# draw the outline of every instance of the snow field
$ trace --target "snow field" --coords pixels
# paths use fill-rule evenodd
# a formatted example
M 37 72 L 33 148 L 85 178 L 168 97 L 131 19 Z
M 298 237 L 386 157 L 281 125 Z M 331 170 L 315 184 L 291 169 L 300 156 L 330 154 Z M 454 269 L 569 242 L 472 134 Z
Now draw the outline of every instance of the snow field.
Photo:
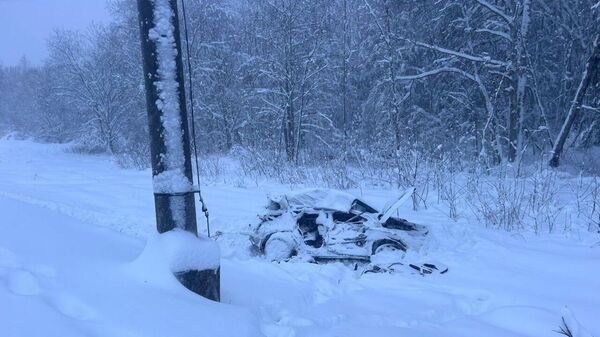
M 435 209 L 414 212 L 402 207 L 401 214 L 409 220 L 431 226 L 431 239 L 418 251 L 410 251 L 410 259 L 438 260 L 451 268 L 447 274 L 424 277 L 409 273 L 360 275 L 342 264 L 272 263 L 251 254 L 247 235 L 248 225 L 265 204 L 267 195 L 288 192 L 288 187 L 274 184 L 243 188 L 217 183 L 202 188 L 211 208 L 212 230 L 221 232 L 218 239 L 222 257 L 222 304 L 210 303 L 182 289 L 174 278 L 161 278 L 147 268 L 137 268 L 134 262 L 155 230 L 151 173 L 118 169 L 107 156 L 79 156 L 65 152 L 65 146 L 35 144 L 27 141 L 1 140 L 0 148 L 0 208 L 2 212 L 0 248 L 0 335 L 13 336 L 196 336 L 200 333 L 215 336 L 462 336 L 552 336 L 559 329 L 562 315 L 584 335 L 600 336 L 600 270 L 600 248 L 597 237 L 589 235 L 545 235 L 489 230 L 465 220 L 452 221 Z M 365 189 L 353 192 L 379 208 L 404 191 Z

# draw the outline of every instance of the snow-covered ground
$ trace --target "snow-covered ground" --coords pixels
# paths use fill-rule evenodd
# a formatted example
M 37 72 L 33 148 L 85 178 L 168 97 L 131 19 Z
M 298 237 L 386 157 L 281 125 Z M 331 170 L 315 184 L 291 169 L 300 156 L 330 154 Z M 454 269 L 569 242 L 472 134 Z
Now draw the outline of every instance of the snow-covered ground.
M 150 171 L 121 170 L 108 157 L 79 155 L 65 152 L 65 146 L 36 144 L 28 141 L 0 140 L 0 336 L 264 336 L 268 337 L 317 336 L 555 336 L 563 315 L 581 330 L 600 337 L 600 246 L 590 233 L 539 235 L 488 230 L 465 219 L 453 223 L 437 208 L 412 213 L 408 205 L 400 211 L 406 219 L 431 226 L 431 237 L 421 251 L 411 253 L 410 258 L 440 261 L 450 267 L 448 274 L 423 277 L 412 274 L 360 274 L 340 264 L 272 263 L 250 254 L 247 236 L 248 224 L 255 221 L 269 194 L 287 192 L 288 187 L 275 184 L 249 185 L 245 188 L 216 183 L 202 187 L 212 215 L 212 231 L 220 231 L 219 242 L 222 253 L 222 304 L 211 303 L 178 286 L 176 282 L 158 282 L 151 265 L 142 268 L 132 263 L 144 248 L 145 241 L 154 232 L 154 211 Z M 402 192 L 393 190 L 361 189 L 352 192 L 379 208 Z

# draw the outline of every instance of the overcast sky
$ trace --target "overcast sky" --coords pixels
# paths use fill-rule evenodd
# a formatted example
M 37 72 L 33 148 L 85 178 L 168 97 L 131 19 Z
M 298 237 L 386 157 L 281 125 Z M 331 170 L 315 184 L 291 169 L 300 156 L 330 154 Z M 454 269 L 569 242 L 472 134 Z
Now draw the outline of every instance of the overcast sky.
M 46 49 L 46 38 L 53 28 L 67 28 L 84 29 L 92 22 L 105 22 L 109 19 L 105 6 L 106 0 L 0 0 L 0 64 L 7 65 L 15 65 L 24 54 L 33 63 L 40 63 L 47 54 Z

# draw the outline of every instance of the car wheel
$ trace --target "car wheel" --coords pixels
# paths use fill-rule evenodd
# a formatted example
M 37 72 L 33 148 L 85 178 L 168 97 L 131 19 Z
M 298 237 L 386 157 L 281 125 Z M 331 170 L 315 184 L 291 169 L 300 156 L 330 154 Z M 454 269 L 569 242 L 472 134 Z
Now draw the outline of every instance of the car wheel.
M 384 252 L 388 252 L 399 251 L 406 252 L 406 246 L 403 242 L 390 239 L 382 239 L 374 242 L 372 246 L 372 255 Z
M 268 260 L 275 261 L 282 261 L 291 257 L 296 254 L 295 244 L 292 238 L 282 233 L 274 233 L 269 236 L 264 245 L 263 252 L 265 256 Z

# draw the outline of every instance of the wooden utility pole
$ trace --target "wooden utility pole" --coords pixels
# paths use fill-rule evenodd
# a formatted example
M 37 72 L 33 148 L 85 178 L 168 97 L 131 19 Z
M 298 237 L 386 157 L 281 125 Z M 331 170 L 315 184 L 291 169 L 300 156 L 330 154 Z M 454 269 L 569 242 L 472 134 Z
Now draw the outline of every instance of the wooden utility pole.
M 160 234 L 173 230 L 185 230 L 197 236 L 197 229 L 189 134 L 184 87 L 182 57 L 177 0 L 137 0 L 138 5 L 147 110 L 148 115 L 157 230 Z M 212 300 L 220 301 L 220 271 L 218 267 L 210 270 L 181 270 L 174 273 L 178 280 L 187 288 L 194 292 Z M 217 260 L 214 265 L 219 265 Z

